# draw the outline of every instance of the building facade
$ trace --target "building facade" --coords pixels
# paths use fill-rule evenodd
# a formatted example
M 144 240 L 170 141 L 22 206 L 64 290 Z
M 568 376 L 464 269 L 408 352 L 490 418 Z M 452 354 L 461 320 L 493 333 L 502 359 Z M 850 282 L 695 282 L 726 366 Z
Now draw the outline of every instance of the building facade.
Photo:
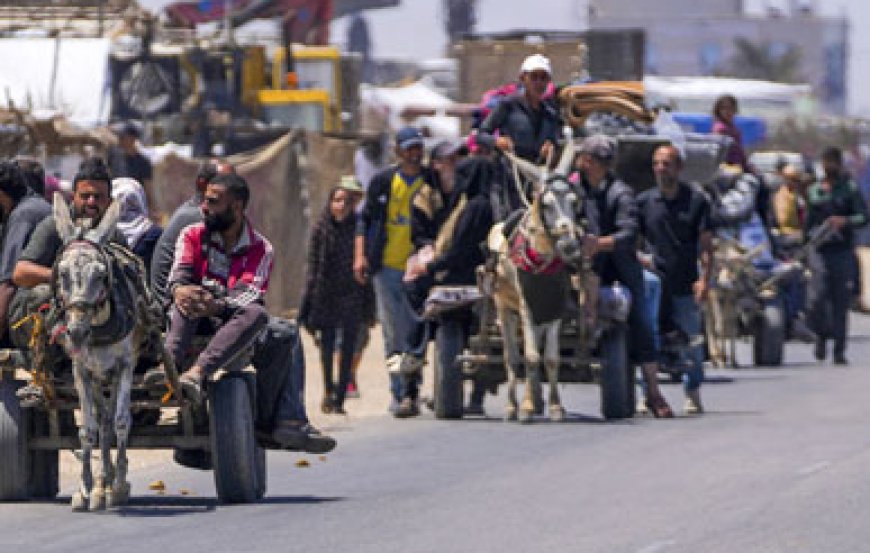
M 847 50 L 849 27 L 846 18 L 819 17 L 804 4 L 788 12 L 779 11 L 766 16 L 745 16 L 742 0 L 659 0 L 653 3 L 646 0 L 589 0 L 589 26 L 594 29 L 642 28 L 647 36 L 645 67 L 647 74 L 665 76 L 728 76 L 810 84 L 823 112 L 844 115 L 847 103 Z

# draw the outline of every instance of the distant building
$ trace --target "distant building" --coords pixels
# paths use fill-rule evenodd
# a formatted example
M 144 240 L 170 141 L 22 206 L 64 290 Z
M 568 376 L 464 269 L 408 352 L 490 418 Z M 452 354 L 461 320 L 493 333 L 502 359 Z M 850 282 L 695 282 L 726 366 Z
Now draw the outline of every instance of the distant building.
M 589 0 L 589 24 L 591 29 L 642 28 L 647 38 L 645 68 L 647 74 L 665 76 L 730 76 L 810 84 L 824 111 L 833 114 L 844 114 L 846 109 L 848 22 L 844 17 L 830 18 L 817 16 L 806 2 L 793 2 L 791 12 L 774 11 L 763 17 L 746 17 L 742 0 Z

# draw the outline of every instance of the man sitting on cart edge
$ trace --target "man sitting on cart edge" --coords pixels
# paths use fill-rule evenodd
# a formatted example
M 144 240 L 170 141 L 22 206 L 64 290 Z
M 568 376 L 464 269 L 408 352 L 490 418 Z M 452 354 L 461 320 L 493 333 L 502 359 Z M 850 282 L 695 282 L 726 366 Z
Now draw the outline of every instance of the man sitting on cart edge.
M 7 331 L 9 327 L 8 318 L 10 304 L 16 290 L 15 285 L 12 280 L 15 265 L 21 253 L 28 243 L 36 227 L 40 222 L 51 214 L 51 207 L 41 196 L 29 189 L 25 176 L 16 162 L 1 162 L 0 167 L 0 216 L 6 228 L 0 243 L 0 341 L 5 346 L 11 345 Z
M 291 353 L 270 351 L 270 344 L 260 336 L 270 321 L 263 303 L 273 264 L 273 249 L 268 240 L 255 230 L 244 214 L 251 194 L 246 181 L 235 173 L 216 176 L 206 187 L 202 206 L 203 222 L 188 226 L 180 233 L 168 285 L 172 299 L 166 343 L 167 350 L 180 367 L 202 319 L 218 320 L 219 327 L 192 365 L 179 377 L 183 393 L 195 401 L 201 401 L 204 381 L 246 348 L 254 348 L 253 364 L 258 371 L 257 381 L 258 403 L 261 407 L 267 397 L 274 407 L 258 415 L 260 430 L 271 424 L 271 439 L 282 447 L 326 454 L 335 447 L 335 440 L 318 432 L 298 410 L 299 403 L 287 383 L 290 379 L 282 364 L 271 363 L 268 359 Z

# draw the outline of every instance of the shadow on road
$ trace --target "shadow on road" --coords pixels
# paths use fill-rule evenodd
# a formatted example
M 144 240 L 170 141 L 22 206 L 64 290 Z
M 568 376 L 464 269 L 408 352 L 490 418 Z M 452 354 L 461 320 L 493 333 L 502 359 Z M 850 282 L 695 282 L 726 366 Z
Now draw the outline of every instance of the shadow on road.
M 552 421 L 545 415 L 535 415 L 530 423 L 521 423 L 517 421 L 506 421 L 503 416 L 488 415 L 484 416 L 467 416 L 456 422 L 461 422 L 463 425 L 467 423 L 492 423 L 500 425 L 514 425 L 521 426 L 547 424 L 582 423 L 587 424 L 598 424 L 607 422 L 602 417 L 576 413 L 567 412 L 565 420 L 557 423 Z M 610 421 L 611 423 L 624 421 Z
M 212 512 L 219 508 L 248 507 L 260 505 L 311 505 L 332 502 L 342 501 L 346 498 L 338 497 L 294 496 L 268 496 L 256 503 L 243 505 L 221 505 L 215 497 L 163 496 L 132 497 L 127 506 L 114 510 L 106 511 L 124 517 L 141 517 L 145 518 L 160 517 L 173 517 L 200 514 Z M 51 503 L 68 504 L 70 499 L 61 497 Z
M 214 511 L 218 505 L 216 498 L 180 496 L 142 496 L 131 498 L 129 504 L 117 510 L 117 515 L 127 517 L 171 517 L 204 513 Z
M 308 496 L 267 496 L 260 501 L 259 504 L 274 505 L 301 505 L 327 503 L 338 502 L 344 501 L 347 498 L 341 497 L 330 497 Z

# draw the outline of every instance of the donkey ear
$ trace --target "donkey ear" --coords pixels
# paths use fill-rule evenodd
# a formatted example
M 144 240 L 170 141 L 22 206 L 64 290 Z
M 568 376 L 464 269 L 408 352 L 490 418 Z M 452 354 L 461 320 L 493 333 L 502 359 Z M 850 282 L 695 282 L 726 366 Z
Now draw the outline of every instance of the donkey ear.
M 504 152 L 504 155 L 516 166 L 518 170 L 536 183 L 541 180 L 544 174 L 544 170 L 540 167 L 509 152 Z
M 569 172 L 575 156 L 575 147 L 573 139 L 569 138 L 566 142 L 562 152 L 562 155 L 556 170 L 556 173 L 565 177 Z
M 102 244 L 106 243 L 114 231 L 120 216 L 120 204 L 113 200 L 97 227 L 87 232 L 85 236 L 86 239 L 95 243 Z
M 53 196 L 53 213 L 56 229 L 63 243 L 67 242 L 73 238 L 75 230 L 69 207 L 61 193 L 55 192 Z

